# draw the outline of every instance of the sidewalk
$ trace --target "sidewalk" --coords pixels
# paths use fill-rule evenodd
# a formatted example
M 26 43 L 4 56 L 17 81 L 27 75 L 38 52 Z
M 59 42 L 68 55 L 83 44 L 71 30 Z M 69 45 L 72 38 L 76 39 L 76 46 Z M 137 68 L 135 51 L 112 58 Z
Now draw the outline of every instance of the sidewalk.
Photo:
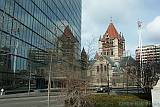
M 42 96 L 46 96 L 49 94 L 46 92 L 31 92 L 29 93 L 20 93 L 14 94 L 4 95 L 0 96 L 0 99 L 15 98 L 19 98 L 28 97 L 37 97 Z M 56 96 L 61 94 L 58 92 L 52 92 L 51 91 L 50 96 Z
M 28 93 L 20 93 L 14 94 L 4 95 L 0 96 L 0 99 L 13 98 L 27 97 L 31 97 L 42 96 L 42 95 L 35 92 L 32 92 Z

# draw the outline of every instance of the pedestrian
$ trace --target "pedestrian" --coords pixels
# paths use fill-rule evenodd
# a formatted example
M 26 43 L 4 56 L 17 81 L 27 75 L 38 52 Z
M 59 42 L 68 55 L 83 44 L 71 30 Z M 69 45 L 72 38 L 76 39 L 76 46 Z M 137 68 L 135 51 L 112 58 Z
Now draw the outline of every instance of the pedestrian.
M 3 87 L 1 90 L 1 97 L 3 95 L 4 91 Z

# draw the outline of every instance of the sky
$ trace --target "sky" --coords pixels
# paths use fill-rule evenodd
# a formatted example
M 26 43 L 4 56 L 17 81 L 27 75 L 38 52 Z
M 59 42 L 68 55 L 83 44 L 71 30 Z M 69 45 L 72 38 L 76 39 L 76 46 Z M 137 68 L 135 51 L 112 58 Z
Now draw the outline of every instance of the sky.
M 160 0 L 82 0 L 82 30 L 81 39 L 82 47 L 83 47 L 88 51 L 90 50 L 87 48 L 93 48 L 95 52 L 96 51 L 98 50 L 98 40 L 100 36 L 100 35 L 104 35 L 105 31 L 106 31 L 112 16 L 112 21 L 116 28 L 118 32 L 122 32 L 125 38 L 126 42 L 126 49 L 134 58 L 135 54 L 135 50 L 138 46 L 138 33 L 137 22 L 138 20 L 142 21 L 142 44 L 145 45 L 160 44 Z

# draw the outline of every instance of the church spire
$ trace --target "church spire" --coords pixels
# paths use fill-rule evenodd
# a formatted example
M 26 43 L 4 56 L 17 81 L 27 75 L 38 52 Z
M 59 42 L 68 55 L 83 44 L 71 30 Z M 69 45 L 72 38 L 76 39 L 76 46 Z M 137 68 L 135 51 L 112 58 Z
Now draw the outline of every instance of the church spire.
M 110 17 L 110 23 L 112 23 L 113 19 L 112 21 L 112 17 Z
M 100 34 L 99 41 L 101 41 L 101 36 Z
M 122 34 L 122 40 L 125 41 L 125 39 L 123 35 L 123 32 Z
M 83 46 L 82 53 L 86 53 L 84 48 Z

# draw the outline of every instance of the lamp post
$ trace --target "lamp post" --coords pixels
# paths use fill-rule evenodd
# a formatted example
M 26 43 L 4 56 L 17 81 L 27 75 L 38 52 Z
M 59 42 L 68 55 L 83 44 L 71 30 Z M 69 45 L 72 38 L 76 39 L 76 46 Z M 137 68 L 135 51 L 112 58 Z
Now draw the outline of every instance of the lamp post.
M 28 95 L 30 95 L 31 85 L 31 60 L 28 62 L 30 62 L 29 71 L 29 75 L 28 88 Z
M 15 74 L 16 70 L 16 66 L 17 56 L 16 56 L 18 52 L 17 50 L 18 46 L 18 42 L 17 40 L 16 46 L 14 52 L 14 59 L 13 66 L 14 78 L 13 84 L 14 86 L 16 82 L 15 78 L 16 80 Z
M 127 61 L 126 60 L 125 67 L 126 67 L 126 70 L 127 72 L 126 72 L 126 75 L 127 75 L 127 94 L 128 94 L 128 76 L 129 74 L 128 74 L 128 71 L 130 68 L 128 68 L 128 61 L 129 61 L 129 59 L 132 56 L 129 54 L 129 50 L 127 50 L 127 56 L 128 58 L 127 58 Z M 129 55 L 128 55 L 129 54 Z
M 53 63 L 52 59 L 53 61 L 52 54 L 52 50 L 50 53 L 51 57 L 50 55 L 50 64 L 48 76 L 48 107 L 50 107 L 50 93 L 51 83 L 51 79 L 52 65 L 52 61 Z
M 125 82 L 125 70 L 124 72 L 122 68 L 123 74 L 123 88 L 124 90 Z
M 127 71 L 127 95 L 128 93 L 128 72 L 129 68 Z
M 109 94 L 110 89 L 109 84 L 109 64 L 107 64 L 107 73 L 108 77 L 107 75 L 108 79 L 108 96 Z

